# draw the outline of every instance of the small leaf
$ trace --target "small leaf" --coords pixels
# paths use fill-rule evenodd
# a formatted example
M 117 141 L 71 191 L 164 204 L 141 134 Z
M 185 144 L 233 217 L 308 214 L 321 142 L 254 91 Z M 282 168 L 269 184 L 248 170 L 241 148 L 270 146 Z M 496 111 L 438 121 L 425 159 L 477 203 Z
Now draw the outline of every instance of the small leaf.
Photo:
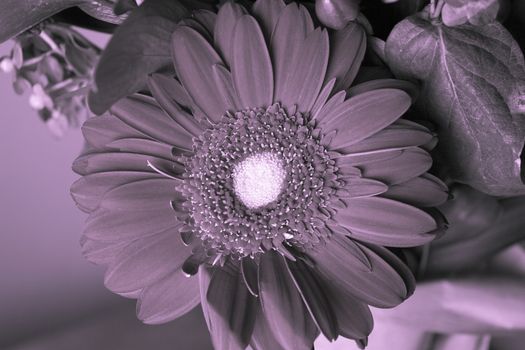
M 478 0 L 474 1 L 470 0 L 448 0 L 444 6 L 442 12 L 442 18 L 445 25 L 452 26 L 460 25 L 468 22 L 474 25 L 482 25 L 494 21 L 496 18 L 500 9 L 500 0 Z
M 398 78 L 422 80 L 422 91 L 416 107 L 421 116 L 429 119 L 438 126 L 439 142 L 437 150 L 438 161 L 452 179 L 467 184 L 491 195 L 510 196 L 525 193 L 524 177 L 525 173 L 521 160 L 525 137 L 525 63 L 520 49 L 512 37 L 503 26 L 496 22 L 483 26 L 464 25 L 460 27 L 447 27 L 439 23 L 430 23 L 427 13 L 421 13 L 404 20 L 395 27 L 388 39 L 385 50 L 388 64 Z
M 115 32 L 102 55 L 95 73 L 96 91 L 92 91 L 89 96 L 89 106 L 95 114 L 102 114 L 114 103 L 120 99 L 144 88 L 149 74 L 171 66 L 171 36 L 179 19 L 188 14 L 188 10 L 178 0 L 148 0 L 130 14 L 128 18 Z
M 15 36 L 39 23 L 45 19 L 67 8 L 83 4 L 90 1 L 86 0 L 56 0 L 52 1 L 30 0 L 0 0 L 0 43 L 1 43 Z

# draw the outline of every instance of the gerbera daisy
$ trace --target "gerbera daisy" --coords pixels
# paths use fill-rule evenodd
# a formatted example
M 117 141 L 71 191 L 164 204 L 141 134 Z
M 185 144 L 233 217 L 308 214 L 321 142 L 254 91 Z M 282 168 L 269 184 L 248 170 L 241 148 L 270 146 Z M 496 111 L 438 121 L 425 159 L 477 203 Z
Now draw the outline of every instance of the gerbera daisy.
M 294 3 L 286 6 L 282 0 L 258 0 L 250 10 L 229 1 L 216 14 L 202 10 L 180 23 L 173 35 L 172 55 L 177 77 L 154 74 L 148 82 L 152 97 L 140 93 L 117 102 L 109 114 L 88 120 L 82 129 L 92 151 L 77 158 L 73 169 L 83 177 L 72 186 L 72 194 L 79 207 L 89 213 L 82 243 L 87 259 L 108 266 L 104 284 L 114 292 L 138 299 L 138 318 L 149 324 L 167 322 L 201 304 L 216 349 L 272 349 L 309 350 L 320 331 L 331 341 L 340 335 L 364 343 L 373 326 L 368 305 L 392 308 L 410 295 L 414 288 L 414 277 L 403 261 L 387 247 L 410 247 L 430 242 L 441 228 L 436 215 L 426 208 L 441 204 L 447 197 L 445 184 L 426 172 L 433 162 L 424 148 L 435 137 L 424 127 L 400 118 L 411 105 L 411 97 L 403 89 L 409 85 L 393 80 L 379 80 L 350 87 L 364 56 L 366 37 L 360 26 L 352 23 L 338 32 L 315 27 L 310 12 Z

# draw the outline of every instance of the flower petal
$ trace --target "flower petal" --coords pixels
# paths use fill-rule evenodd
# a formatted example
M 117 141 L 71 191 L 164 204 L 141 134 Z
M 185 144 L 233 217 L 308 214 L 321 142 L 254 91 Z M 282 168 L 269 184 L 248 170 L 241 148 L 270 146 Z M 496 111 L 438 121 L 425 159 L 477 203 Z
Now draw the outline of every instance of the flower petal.
M 179 269 L 183 262 L 191 253 L 191 249 L 183 245 L 177 230 L 170 229 L 153 236 L 137 240 L 125 247 L 110 266 L 106 272 L 104 282 L 107 288 L 117 293 L 133 291 L 142 288 L 146 287 L 160 280 L 169 274 Z
M 148 179 L 159 178 L 160 175 L 149 172 L 125 171 L 111 171 L 109 172 L 105 172 L 86 175 L 77 180 L 71 187 L 70 191 L 73 198 L 79 208 L 84 211 L 89 212 L 93 211 L 97 208 L 102 197 L 105 193 L 114 188 L 127 183 Z
M 98 149 L 102 149 L 107 144 L 119 138 L 132 137 L 139 137 L 137 138 L 147 137 L 146 135 L 130 126 L 114 116 L 108 113 L 98 116 L 87 119 L 82 126 L 82 133 L 88 144 Z
M 103 172 L 120 171 L 152 172 L 152 170 L 148 168 L 148 162 L 170 169 L 175 167 L 176 163 L 165 159 L 152 156 L 134 153 L 127 153 L 109 152 L 107 153 L 94 153 L 81 156 L 76 159 L 73 164 L 73 171 L 81 175 L 84 175 Z
M 185 26 L 179 26 L 172 35 L 172 53 L 175 69 L 182 84 L 198 107 L 206 114 L 211 121 L 217 122 L 228 109 L 220 95 L 214 81 L 212 68 L 214 64 L 223 64 L 222 60 L 212 46 L 208 43 L 206 39 L 195 30 Z
M 337 190 L 338 197 L 343 198 L 353 198 L 375 196 L 385 192 L 388 190 L 388 186 L 383 183 L 379 181 L 365 178 L 357 177 L 352 177 L 348 178 L 344 178 L 345 185 L 340 189 Z
M 331 308 L 329 300 L 319 280 L 313 271 L 310 271 L 302 261 L 293 262 L 286 260 L 288 271 L 308 310 L 314 321 L 323 334 L 330 340 L 335 340 L 338 335 L 338 325 L 336 317 Z
M 213 343 L 216 349 L 245 349 L 250 340 L 255 321 L 256 313 L 256 299 L 248 291 L 243 281 L 238 269 L 224 268 L 217 268 L 211 278 L 206 294 L 206 298 L 207 306 L 206 311 Z
M 215 82 L 219 89 L 221 95 L 224 100 L 224 102 L 228 107 L 228 111 L 235 112 L 242 109 L 242 105 L 239 99 L 239 97 L 235 89 L 230 71 L 229 71 L 223 66 L 218 64 L 213 66 L 213 71 Z
M 350 232 L 350 236 L 357 239 L 376 244 L 395 247 L 407 247 L 421 245 L 432 240 L 434 236 L 431 232 L 437 229 L 437 224 L 434 218 L 425 212 L 412 206 L 396 201 L 384 198 L 372 197 L 358 198 L 344 200 L 347 206 L 347 208 L 338 210 L 335 218 L 339 225 L 346 227 Z
M 269 107 L 273 100 L 274 86 L 272 65 L 266 44 L 261 30 L 256 20 L 252 16 L 244 15 L 237 22 L 235 27 L 233 39 L 235 43 L 232 49 L 232 76 L 235 88 L 239 96 L 240 101 L 243 108 Z
M 250 345 L 254 350 L 265 350 L 269 349 L 276 350 L 286 350 L 276 339 L 274 334 L 269 325 L 267 320 L 261 307 L 259 305 L 257 313 L 255 324 Z
M 191 149 L 192 139 L 190 134 L 177 124 L 158 107 L 153 99 L 146 98 L 136 95 L 122 99 L 113 105 L 110 110 L 115 116 L 130 126 L 156 140 L 170 145 L 174 145 Z
M 271 329 L 279 343 L 287 350 L 310 350 L 314 340 L 318 333 L 317 328 L 312 320 L 292 279 L 288 274 L 284 259 L 279 253 L 271 251 L 262 255 L 259 268 L 259 286 L 262 308 L 270 329 Z
M 311 110 L 312 117 L 313 119 L 317 119 L 318 114 L 327 101 L 329 97 L 333 90 L 336 80 L 334 77 L 333 79 L 332 79 L 326 83 L 318 95 L 316 100 Z
M 335 77 L 337 81 L 334 91 L 346 90 L 351 84 L 357 74 L 366 50 L 366 34 L 362 26 L 356 22 L 350 22 L 346 27 L 340 30 L 334 31 L 330 38 L 330 59 L 325 80 L 326 82 Z
M 174 96 L 174 91 L 180 88 L 180 84 L 173 78 L 160 74 L 154 74 L 148 78 L 148 85 L 152 94 L 161 107 L 174 121 L 188 132 L 191 136 L 199 136 L 204 130 L 203 126 L 191 115 L 182 110 Z M 187 107 L 191 106 L 191 102 L 187 102 Z
M 259 22 L 263 31 L 265 37 L 268 42 L 270 41 L 273 31 L 277 23 L 280 14 L 284 9 L 286 5 L 282 0 L 257 0 L 253 5 L 251 12 L 252 12 Z
M 330 145 L 331 149 L 336 149 L 354 144 L 370 136 L 391 124 L 398 119 L 407 111 L 411 104 L 411 97 L 402 90 L 392 89 L 378 89 L 355 96 L 349 99 L 332 111 L 332 113 L 320 121 L 324 132 L 328 133 L 333 130 L 337 130 L 337 133 Z
M 121 185 L 107 192 L 101 200 L 100 207 L 110 210 L 141 211 L 158 211 L 167 208 L 171 208 L 170 202 L 181 195 L 174 190 L 177 182 L 168 178 L 164 177 L 157 179 L 147 179 L 142 181 L 138 181 Z
M 416 147 L 403 150 L 401 154 L 397 157 L 381 161 L 369 163 L 359 166 L 364 177 L 376 179 L 390 185 L 396 185 L 415 178 L 423 174 L 431 168 L 432 164 L 432 158 L 429 153 L 417 147 Z
M 373 80 L 367 81 L 354 86 L 347 90 L 348 97 L 352 97 L 368 91 L 379 89 L 388 88 L 399 89 L 404 91 L 409 94 L 412 98 L 412 103 L 417 99 L 419 92 L 418 86 L 408 81 L 396 79 L 375 79 Z
M 190 311 L 200 303 L 199 286 L 198 279 L 194 277 L 189 278 L 184 275 L 181 270 L 177 270 L 155 283 L 147 287 L 141 292 L 137 306 L 137 317 L 147 324 L 160 324 L 168 322 L 177 318 L 185 314 Z
M 337 321 L 338 329 L 339 334 L 344 337 L 357 340 L 365 338 L 369 335 L 373 327 L 373 319 L 368 305 L 358 300 L 351 294 L 347 290 L 327 281 L 326 280 L 325 290 L 330 302 L 330 306 L 334 313 Z
M 409 296 L 406 284 L 396 270 L 383 259 L 367 247 L 338 234 L 333 234 L 323 247 L 317 249 L 309 254 L 314 261 L 320 274 L 340 288 L 353 295 L 359 300 L 378 307 L 392 307 L 398 305 Z M 360 251 L 366 258 L 370 265 L 366 266 L 356 254 L 356 250 Z
M 82 252 L 83 256 L 89 261 L 95 264 L 100 265 L 107 265 L 114 262 L 115 259 L 118 255 L 130 242 L 107 242 L 94 240 L 84 237 L 82 244 L 81 242 Z
M 111 142 L 106 145 L 107 150 L 134 153 L 152 156 L 165 159 L 171 161 L 173 160 L 173 147 L 164 143 L 160 143 L 156 141 L 150 139 L 142 138 L 122 138 Z
M 232 60 L 232 52 L 234 29 L 238 19 L 247 13 L 244 7 L 232 1 L 226 2 L 220 7 L 215 24 L 214 35 L 214 40 L 215 46 L 221 54 L 228 66 L 231 66 Z
M 272 35 L 270 46 L 271 50 L 275 81 L 274 102 L 281 102 L 287 92 L 287 83 L 292 75 L 295 68 L 295 64 L 300 60 L 301 45 L 298 44 L 303 42 L 308 32 L 313 29 L 313 25 L 310 24 L 311 18 L 307 12 L 301 10 L 302 6 L 299 7 L 296 3 L 291 3 L 282 10 Z
M 119 211 L 102 209 L 98 209 L 91 214 L 87 219 L 84 234 L 91 239 L 103 241 L 120 241 L 125 240 L 130 241 L 138 238 L 142 238 L 172 229 L 179 226 L 180 224 L 175 217 L 173 210 L 168 205 L 165 209 L 154 211 Z
M 347 147 L 341 147 L 338 151 L 345 154 L 363 152 L 381 152 L 385 150 L 402 149 L 423 145 L 429 142 L 433 139 L 433 135 L 428 130 L 414 127 L 410 127 L 400 124 L 401 120 L 398 120 L 375 134 L 359 142 Z
M 446 202 L 449 195 L 447 186 L 440 180 L 431 174 L 426 173 L 420 176 L 399 184 L 391 186 L 388 189 L 382 196 L 383 197 L 400 201 L 419 207 L 433 207 L 438 206 Z
M 302 42 L 298 44 L 300 52 L 297 60 L 293 62 L 294 68 L 293 74 L 289 78 L 281 95 L 280 102 L 286 107 L 290 108 L 297 104 L 299 112 L 309 112 L 313 106 L 322 86 L 324 79 L 329 55 L 329 43 L 327 31 L 318 28 L 308 34 Z

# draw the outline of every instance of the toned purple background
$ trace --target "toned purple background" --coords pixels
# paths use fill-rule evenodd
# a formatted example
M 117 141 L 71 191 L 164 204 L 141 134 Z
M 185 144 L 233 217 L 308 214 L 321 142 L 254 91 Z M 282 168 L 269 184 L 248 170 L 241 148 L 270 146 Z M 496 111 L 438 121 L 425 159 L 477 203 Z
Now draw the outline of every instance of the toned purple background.
M 55 139 L 28 104 L 28 94 L 18 97 L 11 88 L 11 75 L 0 73 L 0 199 L 0 349 L 79 349 L 81 343 L 85 349 L 117 349 L 168 348 L 186 343 L 198 350 L 210 348 L 208 336 L 204 331 L 203 319 L 198 309 L 180 321 L 159 327 L 143 326 L 134 316 L 135 302 L 112 294 L 103 287 L 103 270 L 82 259 L 79 242 L 85 215 L 76 208 L 69 194 L 69 186 L 78 177 L 71 170 L 71 164 L 82 148 L 83 140 L 79 130 L 72 130 L 61 140 Z M 5 55 L 13 44 L 9 42 L 0 45 L 0 56 Z M 103 37 L 97 35 L 96 40 L 101 43 L 105 41 Z M 181 334 L 188 335 L 181 339 Z

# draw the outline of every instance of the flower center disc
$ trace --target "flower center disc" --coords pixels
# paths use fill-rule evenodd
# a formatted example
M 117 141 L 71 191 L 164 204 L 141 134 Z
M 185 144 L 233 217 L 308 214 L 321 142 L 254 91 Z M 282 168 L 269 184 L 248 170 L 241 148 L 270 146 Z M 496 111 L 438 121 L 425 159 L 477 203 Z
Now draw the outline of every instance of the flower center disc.
M 266 205 L 276 200 L 282 191 L 282 187 L 286 174 L 284 169 L 282 160 L 276 155 L 268 152 L 250 156 L 240 162 L 235 166 L 232 174 L 233 178 L 234 191 L 238 198 L 250 209 L 256 209 Z

